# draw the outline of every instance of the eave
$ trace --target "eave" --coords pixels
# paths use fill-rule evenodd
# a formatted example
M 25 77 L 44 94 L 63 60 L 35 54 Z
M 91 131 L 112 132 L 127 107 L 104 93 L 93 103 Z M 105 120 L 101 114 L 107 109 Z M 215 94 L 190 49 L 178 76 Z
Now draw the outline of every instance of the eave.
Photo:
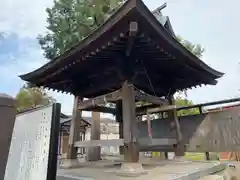
M 182 46 L 158 21 L 143 3 L 141 0 L 129 0 L 110 18 L 99 28 L 96 30 L 80 43 L 70 49 L 54 60 L 49 62 L 40 68 L 27 74 L 19 76 L 24 80 L 31 82 L 39 86 L 43 86 L 62 91 L 69 92 L 74 94 L 73 90 L 67 88 L 61 85 L 61 81 L 66 86 L 68 86 L 63 78 L 65 72 L 71 71 L 77 67 L 84 69 L 83 67 L 86 66 L 94 65 L 93 61 L 100 58 L 101 53 L 109 52 L 118 46 L 116 44 L 123 43 L 118 39 L 124 39 L 124 43 L 129 30 L 129 23 L 134 21 L 138 23 L 139 28 L 142 33 L 138 36 L 144 36 L 146 43 L 146 47 L 151 45 L 151 49 L 153 43 L 157 47 L 150 50 L 156 53 L 157 55 L 153 57 L 159 57 L 159 52 L 165 55 L 172 60 L 177 61 L 187 68 L 198 77 L 194 81 L 196 82 L 190 82 L 184 87 L 176 89 L 176 90 L 180 90 L 203 84 L 216 84 L 217 82 L 215 79 L 219 78 L 224 74 L 213 69 L 207 65 Z M 87 96 L 93 96 L 110 91 L 106 85 L 106 89 L 96 92 L 85 94 Z M 112 88 L 112 90 L 118 89 L 122 80 L 124 80 L 120 78 L 112 80 L 117 83 Z M 143 84 L 143 87 L 138 87 L 151 94 L 153 92 L 149 92 L 149 88 L 145 88 Z M 56 85 L 53 85 L 55 79 Z M 84 74 L 80 75 L 84 78 Z M 160 45 L 164 44 L 164 46 Z

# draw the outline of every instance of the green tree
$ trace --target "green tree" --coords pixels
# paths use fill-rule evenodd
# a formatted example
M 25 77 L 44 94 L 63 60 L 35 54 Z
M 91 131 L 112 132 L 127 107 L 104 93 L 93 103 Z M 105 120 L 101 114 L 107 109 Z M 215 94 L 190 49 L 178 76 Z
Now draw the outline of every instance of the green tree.
M 46 9 L 48 15 L 47 22 L 47 33 L 43 35 L 38 36 L 39 43 L 44 51 L 44 54 L 47 59 L 52 60 L 64 52 L 71 47 L 75 45 L 82 40 L 87 36 L 95 29 L 101 25 L 125 0 L 54 0 L 54 3 L 52 7 Z M 187 48 L 187 49 L 198 57 L 201 57 L 204 51 L 204 49 L 198 44 L 194 44 L 187 40 L 185 40 L 179 36 L 177 38 L 180 43 Z M 177 99 L 175 103 L 181 105 L 184 101 L 186 105 L 187 100 L 182 101 L 181 99 Z
M 194 103 L 192 101 L 185 98 L 183 98 L 179 96 L 175 98 L 175 104 L 178 106 L 187 106 L 194 105 Z M 182 116 L 191 115 L 199 114 L 199 109 L 197 108 L 192 108 L 194 109 L 190 109 L 182 110 L 178 111 L 178 116 Z
M 184 39 L 180 36 L 177 36 L 177 39 L 185 48 L 196 56 L 200 58 L 201 58 L 204 52 L 204 48 L 199 44 L 195 44 L 189 41 Z
M 52 60 L 83 39 L 104 22 L 124 1 L 122 0 L 54 0 L 53 8 L 47 8 L 46 10 L 48 15 L 47 22 L 47 33 L 44 35 L 39 35 L 38 37 L 39 43 L 44 51 L 44 54 L 47 59 Z
M 201 58 L 204 52 L 204 48 L 199 44 L 195 44 L 189 41 L 184 39 L 180 36 L 177 36 L 177 40 L 189 51 L 199 58 Z M 185 97 L 185 98 L 178 94 L 177 98 L 175 100 L 176 105 L 180 106 L 193 105 L 193 102 L 189 100 L 188 101 L 187 95 L 187 91 L 183 91 L 182 93 L 184 93 Z M 190 109 L 178 111 L 178 115 L 180 116 L 187 115 L 199 114 L 199 110 L 196 108 L 192 109 Z M 181 92 L 180 93 L 181 95 Z
M 39 43 L 44 51 L 44 54 L 47 59 L 52 60 L 64 52 L 71 47 L 75 45 L 103 23 L 125 0 L 54 0 L 53 8 L 47 8 L 46 11 L 48 15 L 47 22 L 47 33 L 43 35 L 38 36 Z M 182 44 L 191 52 L 197 56 L 201 57 L 204 50 L 199 44 L 194 44 L 187 40 L 185 40 L 179 36 L 177 38 L 181 44 Z
M 33 87 L 28 87 L 28 85 L 24 85 L 20 90 L 16 96 L 16 105 L 18 112 L 20 112 L 42 105 L 47 105 L 52 103 L 56 101 L 52 98 L 53 97 L 48 96 L 46 92 L 41 88 Z

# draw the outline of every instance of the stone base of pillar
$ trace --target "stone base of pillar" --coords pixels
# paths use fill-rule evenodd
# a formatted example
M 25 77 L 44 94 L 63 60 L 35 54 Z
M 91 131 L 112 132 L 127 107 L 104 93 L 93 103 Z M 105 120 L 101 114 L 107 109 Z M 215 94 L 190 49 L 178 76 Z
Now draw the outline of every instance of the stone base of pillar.
M 77 159 L 63 159 L 65 160 L 61 160 L 60 164 L 60 168 L 63 169 L 68 169 L 77 168 L 81 167 L 81 162 Z
M 185 161 L 183 162 L 187 161 L 191 161 L 190 160 L 183 156 L 176 156 L 172 159 L 176 161 Z
M 142 166 L 142 164 L 138 163 L 130 163 L 124 162 L 123 164 L 122 162 L 121 169 L 121 170 L 115 173 L 119 176 L 132 177 L 136 177 L 142 175 L 147 174 L 147 171 L 144 170 Z

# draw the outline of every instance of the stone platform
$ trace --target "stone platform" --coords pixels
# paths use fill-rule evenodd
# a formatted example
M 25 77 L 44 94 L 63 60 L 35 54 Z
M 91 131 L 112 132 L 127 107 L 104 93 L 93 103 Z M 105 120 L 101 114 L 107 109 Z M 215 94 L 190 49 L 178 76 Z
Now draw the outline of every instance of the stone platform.
M 212 179 L 219 180 L 223 179 L 224 173 L 223 173 L 226 169 L 226 164 L 218 161 L 214 162 L 208 161 L 209 162 L 204 161 L 200 161 L 174 160 L 155 160 L 150 158 L 148 159 L 144 159 L 140 161 L 145 173 L 142 173 L 138 176 L 131 176 L 123 175 L 125 176 L 118 175 L 122 172 L 121 168 L 122 166 L 120 161 L 112 160 L 104 160 L 96 162 L 84 162 L 79 164 L 78 168 L 66 169 L 59 169 L 58 174 L 60 176 L 71 177 L 75 177 L 75 179 L 90 180 L 104 180 L 108 179 L 115 180 L 126 180 L 130 179 L 141 180 L 156 180 L 160 179 L 167 180 L 196 180 L 204 178 L 212 174 L 217 174 L 214 176 L 212 176 Z

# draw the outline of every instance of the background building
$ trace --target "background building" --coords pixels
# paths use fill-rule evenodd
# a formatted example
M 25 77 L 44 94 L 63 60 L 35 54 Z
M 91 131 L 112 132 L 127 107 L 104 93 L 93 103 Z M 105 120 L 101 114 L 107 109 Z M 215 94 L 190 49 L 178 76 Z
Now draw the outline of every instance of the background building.
M 115 120 L 107 118 L 101 118 L 100 121 L 100 128 L 101 132 L 100 139 L 119 139 L 119 125 Z M 59 141 L 59 154 L 63 155 L 63 158 L 67 152 L 68 148 L 69 132 L 70 124 L 72 117 L 64 114 L 61 114 L 61 127 Z M 83 117 L 80 121 L 80 140 L 90 140 L 90 136 L 91 126 L 92 117 Z M 102 155 L 118 155 L 119 153 L 119 148 L 117 147 L 102 147 L 101 150 Z M 80 148 L 79 152 L 79 156 L 85 154 L 86 150 L 84 148 Z

